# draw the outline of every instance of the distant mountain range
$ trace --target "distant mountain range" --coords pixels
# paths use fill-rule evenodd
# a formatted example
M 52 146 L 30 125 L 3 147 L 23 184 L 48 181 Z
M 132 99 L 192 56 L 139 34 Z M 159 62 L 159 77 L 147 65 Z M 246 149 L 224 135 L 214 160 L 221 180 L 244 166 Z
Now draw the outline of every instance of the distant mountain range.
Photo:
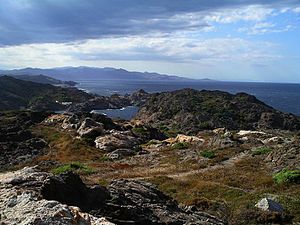
M 74 81 L 83 80 L 146 80 L 153 81 L 151 80 L 171 81 L 195 81 L 195 79 L 191 79 L 177 76 L 165 75 L 156 73 L 142 72 L 133 72 L 122 69 L 108 68 L 86 67 L 62 67 L 58 68 L 43 69 L 37 68 L 29 68 L 9 70 L 0 70 L 0 74 L 7 75 L 43 75 L 48 76 L 52 78 L 65 81 L 70 80 Z M 206 78 L 204 79 L 197 79 L 197 81 L 212 81 Z

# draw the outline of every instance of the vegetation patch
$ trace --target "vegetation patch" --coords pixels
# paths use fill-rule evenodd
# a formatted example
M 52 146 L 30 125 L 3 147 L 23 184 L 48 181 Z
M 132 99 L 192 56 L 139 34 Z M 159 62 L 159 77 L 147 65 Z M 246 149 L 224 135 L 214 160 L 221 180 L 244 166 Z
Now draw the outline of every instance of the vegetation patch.
M 174 150 L 188 149 L 190 147 L 189 143 L 183 142 L 180 142 L 173 144 L 171 148 Z
M 132 130 L 133 132 L 137 134 L 144 135 L 148 134 L 150 132 L 144 127 L 134 127 Z
M 217 157 L 216 156 L 214 152 L 209 150 L 205 150 L 199 153 L 202 157 L 204 157 L 210 159 Z
M 275 182 L 275 183 L 280 184 L 297 183 L 299 183 L 300 181 L 300 170 L 293 170 L 283 169 L 283 170 L 275 174 L 274 174 L 273 178 Z
M 88 175 L 94 173 L 95 171 L 91 168 L 81 163 L 77 162 L 73 162 L 62 166 L 60 166 L 52 170 L 52 172 L 56 175 L 67 172 L 72 172 L 70 171 L 80 174 Z
M 259 155 L 263 155 L 268 153 L 272 151 L 272 149 L 267 147 L 260 147 L 256 149 L 252 152 L 252 156 Z

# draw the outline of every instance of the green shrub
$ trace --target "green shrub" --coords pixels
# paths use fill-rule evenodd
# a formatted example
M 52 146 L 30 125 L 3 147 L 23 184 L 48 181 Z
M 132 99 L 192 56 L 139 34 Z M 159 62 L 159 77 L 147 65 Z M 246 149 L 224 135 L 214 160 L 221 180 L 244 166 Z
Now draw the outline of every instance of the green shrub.
M 72 162 L 74 163 L 65 164 L 67 165 L 60 166 L 52 170 L 52 172 L 56 175 L 63 173 L 72 171 L 80 174 L 86 174 L 86 175 L 94 173 L 94 170 L 91 168 L 85 165 L 78 162 Z
M 273 179 L 277 184 L 292 183 L 299 183 L 300 181 L 300 170 L 293 170 L 283 169 L 283 170 L 273 175 Z
M 259 155 L 267 154 L 268 153 L 272 151 L 272 149 L 267 147 L 261 147 L 256 149 L 252 152 L 252 156 Z
M 149 133 L 149 132 L 146 128 L 142 127 L 135 127 L 131 130 L 136 134 L 145 135 Z
M 189 144 L 185 142 L 179 142 L 177 143 L 176 143 L 172 145 L 172 149 L 175 150 L 185 149 L 189 148 Z
M 215 153 L 212 151 L 207 150 L 200 152 L 200 155 L 203 157 L 211 159 L 216 157 Z

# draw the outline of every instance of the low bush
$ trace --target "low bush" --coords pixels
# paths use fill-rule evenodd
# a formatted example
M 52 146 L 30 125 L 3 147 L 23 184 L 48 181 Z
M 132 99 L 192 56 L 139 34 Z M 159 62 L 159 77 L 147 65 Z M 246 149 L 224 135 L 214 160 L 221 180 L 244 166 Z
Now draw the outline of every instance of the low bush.
M 179 142 L 177 143 L 176 143 L 172 145 L 172 149 L 175 150 L 185 149 L 189 148 L 189 143 L 183 142 Z
M 200 155 L 203 157 L 211 159 L 216 157 L 215 153 L 212 151 L 207 150 L 200 152 Z
M 280 184 L 295 183 L 299 183 L 300 181 L 300 170 L 293 170 L 283 169 L 283 170 L 273 175 L 273 181 L 274 179 L 275 183 Z
M 256 149 L 252 152 L 252 156 L 259 155 L 267 154 L 268 153 L 272 151 L 272 149 L 267 147 L 261 147 Z
M 86 175 L 94 173 L 94 170 L 91 168 L 85 165 L 78 162 L 73 162 L 62 166 L 60 166 L 52 170 L 52 172 L 56 175 L 63 173 L 72 171 L 80 174 L 84 174 Z

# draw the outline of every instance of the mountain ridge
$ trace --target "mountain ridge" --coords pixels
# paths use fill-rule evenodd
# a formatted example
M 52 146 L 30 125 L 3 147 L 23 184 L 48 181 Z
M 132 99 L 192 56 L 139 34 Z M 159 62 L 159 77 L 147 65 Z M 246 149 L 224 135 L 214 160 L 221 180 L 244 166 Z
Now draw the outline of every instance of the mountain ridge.
M 6 70 L 0 70 L 0 74 L 13 75 L 43 75 L 48 76 L 55 79 L 64 80 L 62 81 L 71 80 L 80 80 L 85 79 L 90 80 L 94 79 L 95 80 L 99 79 L 108 80 L 147 80 L 176 81 L 206 81 L 214 81 L 207 78 L 201 79 L 197 79 L 187 78 L 179 76 L 162 74 L 153 72 L 144 72 L 130 71 L 120 68 L 116 68 L 106 67 L 102 68 L 98 67 L 93 67 L 79 66 L 77 67 L 63 67 L 47 68 L 43 69 L 39 68 L 33 68 L 29 67 L 20 69 Z

